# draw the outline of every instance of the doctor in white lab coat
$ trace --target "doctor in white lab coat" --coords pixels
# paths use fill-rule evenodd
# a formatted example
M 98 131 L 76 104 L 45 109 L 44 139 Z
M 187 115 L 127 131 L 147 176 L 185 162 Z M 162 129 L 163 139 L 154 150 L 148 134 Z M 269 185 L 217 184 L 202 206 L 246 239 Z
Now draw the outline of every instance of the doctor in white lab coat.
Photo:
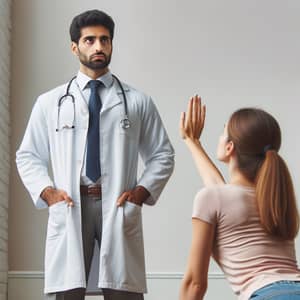
M 21 179 L 28 190 L 37 208 L 49 208 L 45 260 L 45 295 L 66 295 L 65 298 L 46 298 L 50 299 L 67 299 L 68 291 L 85 290 L 87 282 L 82 233 L 82 207 L 80 188 L 83 167 L 85 166 L 87 137 L 89 128 L 89 111 L 88 100 L 84 95 L 84 87 L 80 86 L 79 77 L 105 81 L 101 96 L 102 106 L 100 114 L 100 132 L 101 206 L 102 220 L 98 286 L 105 291 L 112 291 L 111 295 L 104 299 L 144 299 L 133 296 L 146 293 L 145 265 L 144 258 L 142 223 L 142 204 L 154 205 L 173 171 L 174 163 L 174 152 L 155 106 L 149 97 L 124 83 L 122 83 L 127 100 L 128 114 L 131 125 L 127 130 L 119 125 L 124 116 L 124 101 L 121 88 L 111 74 L 108 68 L 112 51 L 112 44 L 114 24 L 111 18 L 101 11 L 93 10 L 84 13 L 74 18 L 71 27 L 72 51 L 80 59 L 80 71 L 71 84 L 69 93 L 74 97 L 74 104 L 69 96 L 58 109 L 58 100 L 66 93 L 67 83 L 39 96 L 34 106 L 23 140 L 17 152 L 16 162 Z M 141 176 L 137 179 L 138 155 L 140 154 L 144 163 L 144 170 Z M 75 26 L 79 33 L 77 39 L 73 36 Z M 83 296 L 72 296 L 71 299 L 84 299 Z M 51 167 L 53 178 L 49 174 L 49 166 Z M 118 292 L 118 296 L 114 297 L 112 292 Z

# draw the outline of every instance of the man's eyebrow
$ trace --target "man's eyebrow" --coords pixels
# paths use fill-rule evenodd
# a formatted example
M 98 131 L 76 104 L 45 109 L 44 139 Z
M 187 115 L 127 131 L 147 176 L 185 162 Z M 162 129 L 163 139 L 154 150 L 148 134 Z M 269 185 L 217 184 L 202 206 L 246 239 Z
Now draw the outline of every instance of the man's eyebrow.
M 86 35 L 88 36 L 83 36 L 83 39 L 94 39 L 98 37 L 95 35 Z M 99 38 L 110 38 L 109 35 L 104 35 L 106 34 L 99 36 Z
M 93 35 L 87 35 L 89 36 L 85 36 L 82 38 L 86 40 L 87 39 L 94 39 L 97 37 Z

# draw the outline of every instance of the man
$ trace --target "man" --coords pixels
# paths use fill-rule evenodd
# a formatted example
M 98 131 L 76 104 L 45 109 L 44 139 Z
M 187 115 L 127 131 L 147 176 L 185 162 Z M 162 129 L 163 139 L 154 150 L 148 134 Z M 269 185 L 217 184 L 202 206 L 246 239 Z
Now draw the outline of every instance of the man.
M 17 166 L 21 177 L 37 208 L 49 207 L 45 261 L 45 300 L 83 300 L 96 240 L 100 249 L 98 286 L 102 289 L 105 300 L 141 300 L 146 290 L 141 210 L 143 204 L 154 205 L 174 169 L 174 152 L 155 106 L 149 97 L 127 85 L 119 82 L 110 72 L 108 67 L 111 59 L 114 24 L 112 18 L 103 12 L 96 10 L 91 10 L 76 16 L 71 23 L 70 32 L 72 43 L 72 51 L 80 60 L 80 69 L 76 77 L 66 84 L 56 88 L 40 96 L 35 103 L 22 143 L 17 153 Z M 142 156 L 145 166 L 143 174 L 137 180 L 138 153 Z M 50 161 L 53 179 L 48 175 L 48 165 Z

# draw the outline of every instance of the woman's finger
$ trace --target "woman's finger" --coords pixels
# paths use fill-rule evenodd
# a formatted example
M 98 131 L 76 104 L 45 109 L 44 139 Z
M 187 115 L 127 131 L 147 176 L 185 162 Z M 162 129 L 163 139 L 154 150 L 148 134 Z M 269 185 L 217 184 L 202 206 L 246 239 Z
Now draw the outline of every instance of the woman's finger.
M 198 138 L 198 134 L 201 129 L 201 97 L 197 95 L 197 104 L 195 110 L 196 108 L 196 118 L 197 116 L 196 123 L 196 128 L 197 136 Z
M 192 121 L 194 126 L 193 126 L 194 128 L 196 123 L 197 125 L 197 111 L 198 99 L 197 101 L 198 96 L 196 94 L 193 98 L 192 115 Z
M 193 116 L 192 125 L 194 133 L 195 134 L 197 134 L 197 130 L 199 126 L 199 96 L 197 95 L 194 96 L 193 107 Z
M 191 97 L 189 102 L 186 116 L 185 125 L 186 127 L 187 125 L 191 120 L 192 122 L 192 118 L 193 104 L 193 97 Z
M 181 137 L 184 138 L 185 134 L 185 112 L 181 112 L 180 120 L 180 124 L 179 125 Z
M 201 114 L 201 131 L 203 128 L 205 123 L 206 111 L 206 106 L 204 105 L 202 105 Z

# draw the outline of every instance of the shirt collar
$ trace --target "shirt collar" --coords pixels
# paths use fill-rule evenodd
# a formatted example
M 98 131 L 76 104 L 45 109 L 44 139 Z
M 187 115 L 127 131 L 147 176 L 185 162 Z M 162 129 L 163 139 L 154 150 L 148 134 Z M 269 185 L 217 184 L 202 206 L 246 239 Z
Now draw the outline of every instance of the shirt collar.
M 86 88 L 89 81 L 93 79 L 83 73 L 79 70 L 77 74 L 77 78 L 76 79 L 79 86 L 82 91 Z M 110 71 L 108 71 L 108 72 L 101 76 L 96 79 L 100 81 L 104 84 L 104 85 L 107 89 L 108 88 L 113 84 L 113 77 Z

